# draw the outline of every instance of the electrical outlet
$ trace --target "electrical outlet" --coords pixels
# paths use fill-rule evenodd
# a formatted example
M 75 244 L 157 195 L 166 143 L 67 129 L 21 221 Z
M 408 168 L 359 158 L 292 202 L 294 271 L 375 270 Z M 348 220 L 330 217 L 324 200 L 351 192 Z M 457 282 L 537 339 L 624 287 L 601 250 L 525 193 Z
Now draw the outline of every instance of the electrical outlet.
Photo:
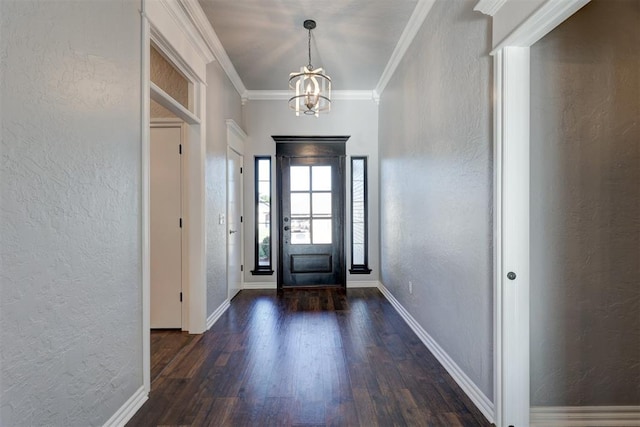
M 413 294 L 413 284 L 410 280 L 409 282 L 409 293 L 412 294 Z

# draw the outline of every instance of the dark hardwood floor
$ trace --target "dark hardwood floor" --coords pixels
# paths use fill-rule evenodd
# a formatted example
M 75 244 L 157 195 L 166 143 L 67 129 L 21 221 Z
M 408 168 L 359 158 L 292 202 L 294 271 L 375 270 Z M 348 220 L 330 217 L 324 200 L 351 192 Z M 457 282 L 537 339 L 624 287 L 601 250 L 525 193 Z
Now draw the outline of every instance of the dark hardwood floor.
M 152 383 L 159 378 L 162 372 L 171 362 L 175 358 L 183 351 L 188 350 L 190 344 L 197 336 L 178 330 L 158 329 L 160 330 L 151 330 L 151 340 L 150 344 L 151 358 L 151 381 Z
M 194 337 L 168 364 L 153 383 L 149 399 L 127 425 L 132 426 L 188 425 L 199 426 L 484 426 L 490 425 L 377 289 L 350 289 L 346 296 L 327 290 L 307 290 L 287 291 L 280 297 L 273 291 L 243 291 L 233 300 L 229 309 L 206 334 Z

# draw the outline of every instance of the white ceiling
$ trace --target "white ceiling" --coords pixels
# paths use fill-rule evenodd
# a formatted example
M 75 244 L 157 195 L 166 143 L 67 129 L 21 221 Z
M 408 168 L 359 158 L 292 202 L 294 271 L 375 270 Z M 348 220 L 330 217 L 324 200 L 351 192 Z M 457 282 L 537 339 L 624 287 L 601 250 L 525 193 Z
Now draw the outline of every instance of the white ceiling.
M 247 90 L 287 90 L 289 74 L 307 63 L 307 30 L 303 28 L 303 20 L 314 19 L 318 27 L 312 31 L 312 62 L 314 67 L 323 67 L 333 81 L 332 90 L 371 90 L 375 89 L 419 0 L 198 0 Z

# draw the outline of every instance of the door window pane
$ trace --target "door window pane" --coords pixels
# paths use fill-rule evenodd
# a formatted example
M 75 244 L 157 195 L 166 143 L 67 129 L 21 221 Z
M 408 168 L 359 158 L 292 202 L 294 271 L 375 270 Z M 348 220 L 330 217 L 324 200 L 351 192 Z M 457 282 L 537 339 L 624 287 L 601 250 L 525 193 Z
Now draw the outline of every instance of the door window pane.
M 313 244 L 332 244 L 332 219 L 313 219 Z
M 312 193 L 313 217 L 326 216 L 330 217 L 332 212 L 331 210 L 332 206 L 331 204 L 332 194 L 330 193 Z
M 331 191 L 332 189 L 331 170 L 331 166 L 313 166 L 312 171 L 312 191 Z
M 311 244 L 310 219 L 291 219 L 291 244 Z
M 291 202 L 291 216 L 309 216 L 311 211 L 310 206 L 310 193 L 292 193 L 290 198 Z
M 290 166 L 290 191 L 310 191 L 310 166 Z

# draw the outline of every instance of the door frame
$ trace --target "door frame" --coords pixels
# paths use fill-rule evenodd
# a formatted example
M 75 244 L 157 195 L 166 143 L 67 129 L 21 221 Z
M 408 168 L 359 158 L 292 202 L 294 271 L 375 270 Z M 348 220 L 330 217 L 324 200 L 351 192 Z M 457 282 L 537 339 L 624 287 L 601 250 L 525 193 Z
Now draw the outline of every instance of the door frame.
M 176 118 L 154 118 L 150 120 L 150 128 L 168 128 L 179 127 L 181 131 L 180 143 L 182 146 L 180 161 L 181 165 L 181 217 L 184 218 L 188 216 L 186 212 L 187 208 L 185 193 L 185 158 L 188 156 L 187 151 L 187 144 L 184 143 L 187 139 L 188 128 L 183 120 Z M 188 222 L 183 220 L 181 235 L 181 290 L 184 302 L 189 300 L 189 292 L 188 269 L 184 266 L 188 264 L 188 247 L 185 236 L 188 232 Z M 181 313 L 181 330 L 186 332 L 188 321 L 188 304 L 183 303 Z
M 248 137 L 239 125 L 232 119 L 228 119 L 225 121 L 227 128 L 227 160 L 226 164 L 228 168 L 229 152 L 233 151 L 241 157 L 244 169 L 244 146 Z M 229 253 L 228 248 L 230 236 L 228 226 L 226 235 L 227 243 L 226 259 L 227 279 L 227 299 L 229 300 L 234 296 L 230 295 L 232 289 L 229 282 Z M 243 220 L 240 224 L 239 229 L 241 246 L 240 249 L 241 259 L 240 261 L 242 266 L 245 266 L 245 256 L 244 252 L 245 246 L 244 236 L 245 236 L 244 230 L 245 222 Z M 240 173 L 240 192 L 239 196 L 241 215 L 244 219 L 244 174 Z M 228 194 L 229 182 L 229 171 L 226 169 L 226 178 L 227 194 L 226 199 L 227 211 L 227 225 L 229 220 L 229 198 Z M 244 276 L 245 272 L 243 268 L 240 277 L 241 277 L 240 290 L 244 288 Z
M 188 131 L 183 146 L 188 154 L 183 156 L 185 168 L 183 187 L 185 199 L 183 225 L 183 238 L 188 251 L 188 264 L 182 269 L 186 271 L 189 294 L 182 308 L 188 310 L 187 321 L 182 327 L 193 334 L 202 333 L 206 330 L 207 309 L 206 304 L 205 188 L 206 128 L 204 118 L 206 114 L 206 66 L 215 59 L 212 50 L 202 37 L 184 31 L 186 27 L 191 26 L 192 18 L 184 8 L 181 1 L 142 0 L 141 7 L 141 139 L 141 217 L 142 340 L 143 387 L 148 394 L 151 390 L 150 373 L 150 173 L 150 98 L 154 100 L 183 120 Z M 190 94 L 191 109 L 185 108 L 150 81 L 150 50 L 151 42 L 190 82 Z
M 494 113 L 494 279 L 494 423 L 498 426 L 528 427 L 530 422 L 530 369 L 529 365 L 530 329 L 529 307 L 530 301 L 529 251 L 530 247 L 529 211 L 530 199 L 530 106 L 530 47 L 588 3 L 591 0 L 533 0 L 525 7 L 515 1 L 499 0 L 480 0 L 474 9 L 493 17 L 493 33 Z M 516 273 L 514 280 L 507 277 L 510 272 Z
M 342 222 L 343 226 L 339 244 L 343 269 L 341 277 L 342 285 L 339 289 L 346 291 L 347 279 L 347 264 L 345 244 L 346 240 L 345 232 L 347 228 L 346 217 L 346 143 L 350 136 L 308 136 L 275 135 L 271 136 L 276 143 L 276 195 L 278 199 L 278 248 L 277 289 L 280 293 L 283 289 L 283 230 L 284 224 L 283 219 L 282 192 L 282 158 L 287 156 L 296 157 L 333 157 L 340 158 L 343 179 L 340 185 L 343 202 Z M 301 148 L 297 148 L 295 144 L 299 144 Z M 341 144 L 340 151 L 336 148 Z

